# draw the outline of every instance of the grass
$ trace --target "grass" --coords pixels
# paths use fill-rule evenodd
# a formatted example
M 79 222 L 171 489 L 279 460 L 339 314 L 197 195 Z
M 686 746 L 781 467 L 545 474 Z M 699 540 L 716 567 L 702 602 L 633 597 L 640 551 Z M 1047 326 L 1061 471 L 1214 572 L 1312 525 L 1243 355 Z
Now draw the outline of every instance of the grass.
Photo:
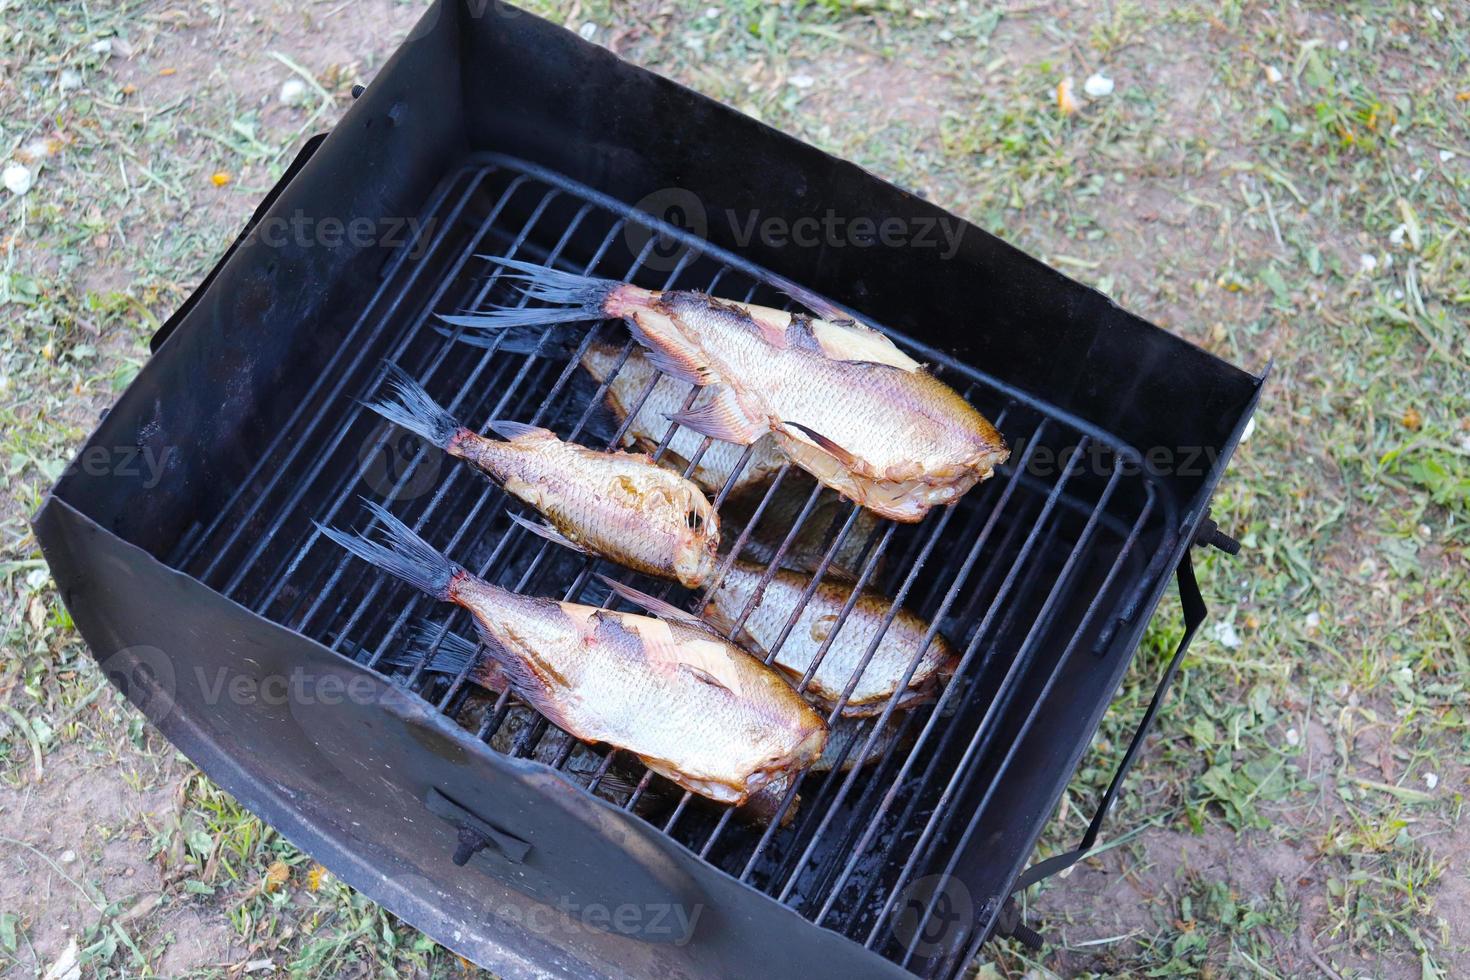
M 1464 783 L 1470 748 L 1470 560 L 1470 15 L 1462 6 L 1374 0 L 1346 7 L 1319 2 L 1011 4 L 845 0 L 656 4 L 532 3 L 603 44 L 935 199 L 1223 357 L 1254 370 L 1275 359 L 1269 394 L 1215 501 L 1215 517 L 1246 544 L 1241 557 L 1199 556 L 1211 613 L 1104 836 L 1108 849 L 1026 899 L 1053 944 L 1042 957 L 1003 943 L 983 974 L 1456 976 L 1467 968 Z M 6 660 L 0 668 L 0 792 L 10 808 L 64 785 L 107 785 L 127 804 L 84 836 L 69 864 L 34 812 L 0 843 L 12 895 L 50 883 L 53 908 L 0 903 L 0 962 L 23 974 L 46 969 L 65 945 L 51 919 L 72 922 L 80 965 L 98 975 L 273 969 L 290 973 L 460 975 L 466 965 L 335 881 L 192 769 L 100 680 L 52 587 L 24 522 L 103 409 L 146 359 L 146 339 L 197 282 L 308 133 L 327 125 L 410 25 L 419 3 L 372 3 L 373 13 L 333 14 L 338 4 L 92 5 L 0 0 L 0 158 L 35 157 L 36 187 L 23 197 L 0 191 L 0 478 Z M 1041 847 L 1048 854 L 1077 840 L 1177 638 L 1178 605 L 1167 600 Z M 1056 86 L 1100 71 L 1116 90 L 1061 114 Z M 303 106 L 283 107 L 275 94 L 292 77 L 309 83 Z M 193 936 L 210 952 L 181 959 Z

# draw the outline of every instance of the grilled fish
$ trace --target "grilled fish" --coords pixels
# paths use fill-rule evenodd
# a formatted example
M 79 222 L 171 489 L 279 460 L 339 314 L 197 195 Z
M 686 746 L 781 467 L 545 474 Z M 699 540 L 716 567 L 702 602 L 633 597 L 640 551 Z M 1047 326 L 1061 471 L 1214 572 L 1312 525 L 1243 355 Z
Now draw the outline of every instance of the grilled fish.
M 864 592 L 857 600 L 836 637 L 832 639 L 804 694 L 827 711 L 834 709 L 886 617 L 892 601 L 876 593 Z M 880 714 L 919 651 L 930 624 L 902 609 L 885 632 L 841 712 L 850 718 Z M 796 681 L 803 677 L 829 636 L 852 591 L 852 586 L 822 580 L 771 663 Z M 778 569 L 735 640 L 763 658 L 778 639 L 811 580 L 809 575 Z M 729 631 L 755 596 L 765 569 L 737 560 L 715 587 L 705 611 L 706 618 L 722 630 Z M 900 710 L 933 698 L 938 685 L 951 675 L 959 657 L 947 640 L 935 633 L 897 704 Z
M 549 521 L 549 526 L 513 518 L 533 532 L 576 550 L 601 556 L 646 574 L 675 580 L 692 589 L 704 583 L 715 566 L 719 541 L 719 517 L 696 485 L 656 465 L 644 454 L 598 451 L 562 441 L 551 431 L 515 422 L 493 421 L 488 427 L 505 441 L 486 438 L 467 428 L 436 403 L 417 382 L 390 363 L 389 377 L 395 398 L 367 405 L 381 416 L 412 431 L 449 454 L 472 463 L 516 497 L 531 505 Z
M 427 671 L 453 676 L 464 674 L 467 681 L 493 693 L 499 693 L 508 685 L 504 674 L 493 659 L 482 656 L 477 643 L 425 621 L 414 625 L 407 650 L 385 655 L 382 665 L 410 670 L 421 663 Z M 871 721 L 843 716 L 833 723 L 822 754 L 810 768 L 812 773 L 845 772 L 877 762 L 900 737 L 907 716 L 895 712 L 867 754 L 861 753 L 870 731 Z M 735 812 L 741 819 L 758 824 L 769 823 L 776 815 L 794 777 L 781 774 L 750 796 Z M 538 716 L 513 700 L 489 744 L 498 751 L 510 754 L 518 737 L 533 725 Z M 604 771 L 595 788 L 598 795 L 622 805 L 628 801 L 638 781 L 638 776 L 615 763 Z M 564 768 L 571 773 L 589 778 L 603 769 L 603 757 L 579 745 L 570 753 Z M 530 757 L 551 765 L 564 747 L 560 740 L 543 738 Z M 675 802 L 651 787 L 643 795 L 643 801 L 654 807 Z M 781 826 L 788 826 L 800 810 L 799 794 L 781 817 Z
M 772 492 L 774 497 L 766 506 L 741 549 L 740 558 L 765 565 L 774 561 L 786 536 L 799 516 L 815 484 L 804 473 L 789 474 Z M 847 521 L 851 505 L 836 494 L 824 489 L 782 556 L 781 567 L 812 574 L 816 572 L 832 543 Z M 868 543 L 881 533 L 880 519 L 870 510 L 860 509 L 851 527 L 834 552 L 824 577 L 831 580 L 855 581 L 865 561 Z M 732 495 L 721 509 L 721 525 L 725 541 L 735 542 L 755 515 L 764 495 L 751 493 L 738 498 Z M 880 571 L 884 560 L 881 555 L 874 562 L 874 571 Z
M 611 379 L 604 401 L 620 422 L 626 420 L 657 375 L 657 384 L 638 409 L 623 438 L 623 444 L 653 454 L 673 425 L 675 430 L 660 462 L 683 474 L 705 440 L 701 434 L 670 422 L 670 417 L 682 410 L 690 392 L 689 384 L 660 373 L 641 349 L 634 348 L 620 368 L 621 346 L 595 342 L 584 352 L 580 363 L 600 384 Z M 715 439 L 701 457 L 688 477 L 712 496 L 720 493 L 735 473 L 745 452 L 744 447 Z M 768 483 L 786 459 L 769 436 L 757 439 L 750 458 L 731 487 L 726 499 L 735 500 Z M 691 406 L 696 410 L 711 399 L 709 391 L 702 391 Z
M 555 306 L 508 308 L 444 319 L 488 344 L 505 330 L 613 317 L 625 320 L 653 366 L 676 379 L 711 389 L 704 403 L 672 415 L 672 420 L 700 434 L 746 446 L 769 434 L 784 453 L 827 486 L 883 516 L 908 523 L 920 520 L 931 507 L 955 501 L 1006 459 L 1010 450 L 989 421 L 877 330 L 846 318 L 808 293 L 800 298 L 830 318 L 826 319 L 712 297 L 691 291 L 650 291 L 631 284 L 583 276 L 509 259 L 495 260 L 525 282 L 527 295 Z
M 383 525 L 388 544 L 318 525 L 323 534 L 362 559 L 398 577 L 438 600 L 459 604 L 473 615 L 479 634 L 513 691 L 546 719 L 577 738 L 628 750 L 653 770 L 691 792 L 719 801 L 739 804 L 780 773 L 802 769 L 819 759 L 827 738 L 827 723 L 780 675 L 737 646 L 683 618 L 671 621 L 516 594 L 477 578 L 442 555 L 380 505 L 368 503 L 371 514 Z
M 494 659 L 482 656 L 477 643 L 426 620 L 413 625 L 406 648 L 387 652 L 379 665 L 408 671 L 421 664 L 427 672 L 450 676 L 465 674 L 466 681 L 498 696 L 509 684 Z M 617 762 L 603 771 L 603 755 L 575 739 L 561 767 L 563 771 L 588 781 L 601 770 L 595 789 L 596 794 L 620 806 L 628 803 L 640 775 Z M 508 755 L 525 747 L 518 745 L 541 718 L 517 698 L 511 698 L 505 707 L 505 714 L 488 742 L 497 751 Z M 548 765 L 558 763 L 570 737 L 552 728 L 538 740 L 528 757 Z M 643 795 L 636 812 L 644 812 L 646 803 L 655 804 L 654 809 L 668 802 L 666 793 L 658 793 L 651 787 Z M 493 710 L 495 699 L 485 700 L 482 694 L 478 705 L 466 704 L 471 717 Z M 483 717 L 476 719 L 472 728 L 483 722 Z

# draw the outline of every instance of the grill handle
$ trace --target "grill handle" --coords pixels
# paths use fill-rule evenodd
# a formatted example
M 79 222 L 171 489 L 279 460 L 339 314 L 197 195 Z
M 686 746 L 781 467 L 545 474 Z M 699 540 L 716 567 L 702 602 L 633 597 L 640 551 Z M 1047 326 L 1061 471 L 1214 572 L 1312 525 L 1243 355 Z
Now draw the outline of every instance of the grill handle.
M 1157 686 L 1151 701 L 1078 847 L 1034 864 L 1019 876 L 1011 894 L 1018 894 L 1031 885 L 1064 871 L 1085 856 L 1095 846 L 1103 820 L 1118 796 L 1123 782 L 1139 754 L 1191 642 L 1207 615 L 1207 608 L 1197 582 L 1192 562 L 1192 552 L 1187 549 L 1177 569 L 1177 581 L 1183 609 L 1185 630 L 1173 655 Z
M 529 843 L 486 822 L 436 789 L 430 788 L 425 801 L 428 810 L 457 828 L 457 846 L 452 858 L 454 865 L 464 866 L 478 850 L 493 846 L 501 855 L 514 864 L 522 864 L 532 849 Z

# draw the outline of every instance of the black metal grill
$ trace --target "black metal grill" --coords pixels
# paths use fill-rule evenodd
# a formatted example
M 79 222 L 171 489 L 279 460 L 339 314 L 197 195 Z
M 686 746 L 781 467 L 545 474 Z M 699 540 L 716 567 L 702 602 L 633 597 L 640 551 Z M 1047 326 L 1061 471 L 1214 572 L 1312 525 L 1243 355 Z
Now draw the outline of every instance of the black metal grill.
M 609 380 L 597 385 L 577 363 L 594 339 L 628 341 L 616 322 L 598 324 L 571 359 L 460 345 L 435 315 L 520 300 L 499 275 L 494 256 L 515 256 L 659 288 L 696 288 L 717 295 L 782 306 L 756 266 L 557 174 L 506 157 L 483 154 L 445 180 L 429 202 L 423 234 L 387 261 L 379 287 L 316 381 L 225 503 L 184 535 L 168 562 L 251 609 L 388 675 L 491 743 L 508 717 L 511 695 L 478 704 L 466 680 L 425 670 L 428 654 L 403 667 L 406 632 L 419 616 L 472 636 L 464 611 L 434 603 L 337 549 L 313 525 L 362 526 L 359 495 L 378 499 L 443 551 L 490 580 L 517 591 L 597 604 L 610 601 L 594 572 L 609 574 L 680 603 L 686 592 L 557 548 L 509 522 L 519 504 L 470 469 L 381 421 L 354 401 L 377 393 L 385 359 L 400 365 L 472 428 L 507 418 L 547 426 L 564 439 L 615 447 L 624 433 L 602 406 Z M 754 827 L 640 769 L 623 805 L 710 863 L 823 925 L 909 966 L 915 950 L 890 929 L 893 913 L 929 875 L 949 876 L 964 845 L 985 832 L 988 807 L 1006 788 L 1015 744 L 1042 719 L 1035 709 L 1073 658 L 1102 656 L 1117 630 L 1134 619 L 1166 569 L 1180 527 L 1172 493 L 1161 492 L 1127 442 L 941 352 L 888 332 L 996 423 L 1016 451 L 997 476 L 915 526 L 880 522 L 862 545 L 858 581 L 894 600 L 932 622 L 962 653 L 960 668 L 937 702 L 905 714 L 903 732 L 873 766 L 804 777 L 788 794 L 782 813 L 799 792 L 802 804 L 790 826 Z M 510 753 L 545 760 L 593 792 L 636 761 L 610 751 L 592 768 L 573 772 L 574 741 L 541 719 L 517 732 Z M 846 503 L 843 518 L 816 571 L 821 577 L 856 526 L 857 507 Z M 772 575 L 823 491 L 813 487 L 767 570 Z M 768 502 L 801 479 L 788 465 L 779 471 L 749 526 L 763 520 Z M 924 974 L 949 974 L 976 936 L 941 959 L 921 959 Z M 895 710 L 892 700 L 860 736 L 871 746 Z M 919 929 L 940 903 L 922 900 Z

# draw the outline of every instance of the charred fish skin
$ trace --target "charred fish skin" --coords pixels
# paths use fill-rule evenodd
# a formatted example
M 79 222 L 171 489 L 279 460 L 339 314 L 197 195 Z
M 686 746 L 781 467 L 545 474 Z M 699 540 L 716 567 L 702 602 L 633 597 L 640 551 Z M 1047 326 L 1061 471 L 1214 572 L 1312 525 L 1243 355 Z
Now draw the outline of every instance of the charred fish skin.
M 544 516 L 551 527 L 528 525 L 533 532 L 584 552 L 592 553 L 652 576 L 675 580 L 692 589 L 704 583 L 716 565 L 720 534 L 718 514 L 695 484 L 656 465 L 644 454 L 599 451 L 563 441 L 546 429 L 513 422 L 492 421 L 489 428 L 502 439 L 489 439 L 467 428 L 436 403 L 417 382 L 391 363 L 387 374 L 395 398 L 367 404 L 374 412 L 421 436 L 450 455 L 466 460 Z
M 930 624 L 902 608 L 895 616 L 858 679 L 841 713 L 848 718 L 881 714 L 930 631 Z M 862 592 L 821 660 L 804 693 L 810 699 L 829 710 L 834 708 L 879 632 L 892 601 L 874 592 Z M 796 681 L 803 677 L 828 639 L 852 592 L 851 584 L 822 580 L 771 663 Z M 812 578 L 799 572 L 777 570 L 735 639 L 763 657 L 775 645 Z M 711 594 L 704 616 L 721 630 L 729 630 L 758 591 L 765 569 L 747 562 L 735 561 Z M 931 699 L 944 681 L 952 675 L 959 656 L 946 639 L 935 632 L 904 691 L 899 694 L 898 708 L 907 708 Z
M 655 367 L 675 378 L 712 389 L 704 405 L 672 415 L 676 422 L 704 435 L 747 446 L 769 433 L 794 461 L 823 483 L 885 517 L 904 522 L 918 522 L 930 508 L 956 500 L 1008 458 L 1010 449 L 989 421 L 880 332 L 852 320 L 824 319 L 682 291 L 651 291 L 625 283 L 596 279 L 509 259 L 499 259 L 512 277 L 526 280 L 528 295 L 562 308 L 517 308 L 444 319 L 485 335 L 533 324 L 565 323 L 581 318 L 617 317 L 625 320 Z
M 821 756 L 827 737 L 827 723 L 778 673 L 712 631 L 694 625 L 513 593 L 477 578 L 442 555 L 380 505 L 367 504 L 389 544 L 319 525 L 320 532 L 352 553 L 442 601 L 458 604 L 470 612 L 485 644 L 514 693 L 550 721 L 580 740 L 626 749 L 650 768 L 688 790 L 721 802 L 740 804 L 776 775 L 808 767 Z

